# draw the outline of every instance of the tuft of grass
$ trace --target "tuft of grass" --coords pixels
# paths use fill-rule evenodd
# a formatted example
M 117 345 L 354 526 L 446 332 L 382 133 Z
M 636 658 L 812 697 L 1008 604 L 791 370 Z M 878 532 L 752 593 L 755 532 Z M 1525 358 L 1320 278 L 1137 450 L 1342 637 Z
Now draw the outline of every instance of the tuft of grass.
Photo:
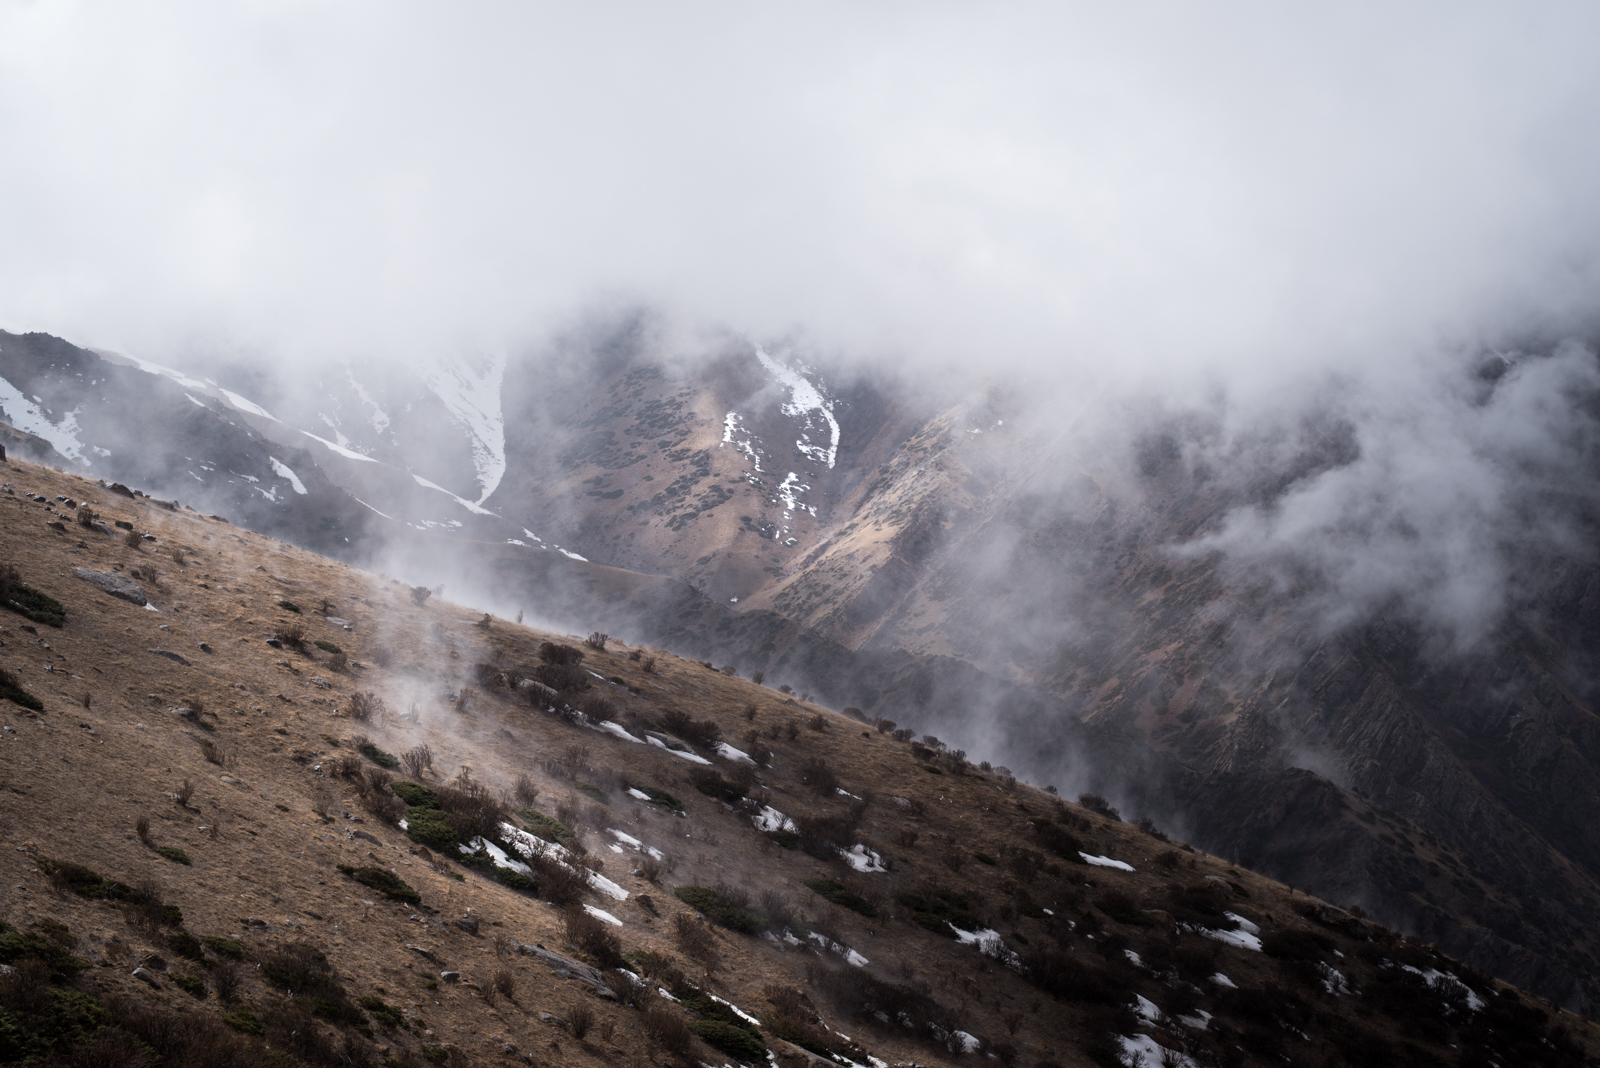
M 170 846 L 157 846 L 154 851 L 168 860 L 191 867 L 192 861 L 182 848 Z
M 281 599 L 277 601 L 278 607 L 297 614 L 302 614 L 302 609 L 295 603 L 286 599 Z
M 420 903 L 420 894 L 408 884 L 389 871 L 376 867 L 362 867 L 358 868 L 340 863 L 336 869 L 358 882 L 392 899 L 415 905 Z

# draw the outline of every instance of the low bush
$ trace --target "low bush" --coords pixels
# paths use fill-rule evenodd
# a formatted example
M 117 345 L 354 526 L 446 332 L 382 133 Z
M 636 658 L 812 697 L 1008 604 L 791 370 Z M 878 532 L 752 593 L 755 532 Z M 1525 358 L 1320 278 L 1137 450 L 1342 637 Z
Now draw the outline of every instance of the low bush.
M 972 903 L 966 894 L 946 889 L 935 889 L 924 893 L 909 892 L 900 895 L 896 900 L 909 911 L 911 921 L 935 933 L 954 938 L 956 934 L 953 928 L 969 931 L 977 930 L 981 925 L 971 911 Z
M 207 997 L 209 992 L 204 980 L 197 977 L 179 974 L 174 974 L 170 977 L 176 985 L 187 993 L 197 998 L 203 999 Z
M 757 783 L 753 768 L 742 763 L 731 769 L 727 777 L 712 768 L 695 768 L 690 774 L 690 780 L 701 793 L 731 804 L 747 796 Z
M 871 901 L 838 881 L 823 876 L 803 881 L 803 885 L 832 903 L 851 910 L 868 917 L 876 917 L 879 913 L 877 906 Z
M 767 1056 L 767 1047 L 755 1031 L 718 1020 L 704 1019 L 689 1023 L 688 1028 L 713 1047 L 739 1060 L 755 1063 L 765 1063 Z
M 167 943 L 170 949 L 179 956 L 192 960 L 205 960 L 204 947 L 200 939 L 185 931 L 177 931 L 168 936 Z
M 565 824 L 543 813 L 531 808 L 518 808 L 515 813 L 524 821 L 524 830 L 546 841 L 559 844 L 572 851 L 580 854 L 586 851 L 571 828 Z
M 708 887 L 692 884 L 686 884 L 675 889 L 674 893 L 681 900 L 720 925 L 743 934 L 758 934 L 768 927 L 768 918 L 763 910 L 750 904 L 748 897 L 743 891 L 723 885 Z
M 23 689 L 17 676 L 9 670 L 0 668 L 0 698 L 10 701 L 22 707 L 38 712 L 44 711 L 44 706 L 40 699 Z
M 398 766 L 400 762 L 396 756 L 382 749 L 370 741 L 365 741 L 357 746 L 358 751 L 376 764 L 386 769 L 390 769 Z
M 721 728 L 714 720 L 698 720 L 680 709 L 668 708 L 659 713 L 659 722 L 662 729 L 682 739 L 693 746 L 706 747 L 713 745 L 721 739 Z
M 245 948 L 244 944 L 234 939 L 222 936 L 207 936 L 201 940 L 204 945 L 220 956 L 236 961 L 243 961 L 245 954 Z
M 339 654 L 344 651 L 335 643 L 324 639 L 316 639 L 313 643 L 316 647 L 330 654 Z
M 1079 796 L 1078 802 L 1081 806 L 1106 818 L 1119 822 L 1121 818 L 1118 810 L 1111 806 L 1103 796 L 1092 793 L 1084 793 Z
M 12 564 L 0 566 L 0 604 L 32 621 L 59 628 L 63 626 L 65 611 L 63 605 L 55 599 L 21 582 L 19 572 Z
M 681 816 L 685 815 L 685 810 L 682 802 L 674 796 L 662 790 L 652 787 L 630 782 L 627 787 L 645 794 L 650 802 L 664 806 Z
M 337 870 L 347 875 L 359 883 L 391 899 L 415 905 L 420 903 L 420 895 L 415 889 L 388 870 L 376 867 L 355 867 L 339 863 Z
M 1311 931 L 1288 929 L 1278 929 L 1262 938 L 1262 950 L 1269 956 L 1283 960 L 1318 960 L 1324 954 L 1333 950 L 1335 943 L 1330 937 Z
M 21 932 L 4 921 L 0 921 L 0 964 L 12 965 L 20 961 L 32 958 L 42 961 L 48 975 L 63 979 L 71 978 L 89 967 L 89 963 L 71 954 L 67 948 L 43 935 L 32 932 Z
M 1128 894 L 1115 890 L 1109 890 L 1094 901 L 1095 906 L 1108 916 L 1120 923 L 1137 926 L 1154 927 L 1157 922 L 1154 916 L 1138 907 L 1137 902 Z

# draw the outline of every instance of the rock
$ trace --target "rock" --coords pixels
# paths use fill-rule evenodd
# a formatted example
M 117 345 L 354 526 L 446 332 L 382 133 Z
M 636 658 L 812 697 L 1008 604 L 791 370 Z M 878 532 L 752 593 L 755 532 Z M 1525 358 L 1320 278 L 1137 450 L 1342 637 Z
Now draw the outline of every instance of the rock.
M 359 838 L 380 846 L 383 844 L 380 839 L 364 831 L 355 831 L 351 833 L 351 838 Z
M 168 966 L 166 961 L 157 955 L 151 954 L 145 957 L 141 962 L 141 966 L 148 968 L 154 971 L 166 971 Z
M 407 949 L 431 961 L 439 961 L 434 953 L 420 946 L 409 943 L 405 945 Z
M 138 967 L 133 970 L 132 975 L 136 978 L 144 982 L 153 987 L 159 987 L 160 983 L 154 975 L 143 967 Z
M 461 977 L 459 972 L 447 970 L 440 973 L 440 980 L 446 982 L 458 982 Z
M 66 528 L 60 521 L 49 521 L 44 525 L 61 533 L 66 533 Z
M 112 493 L 130 498 L 134 497 L 133 491 L 126 486 L 120 483 L 113 483 L 106 487 Z
M 190 665 L 190 661 L 180 654 L 176 652 L 159 648 L 148 650 L 155 655 L 161 656 L 180 664 L 186 666 Z
M 283 645 L 282 641 L 276 638 L 269 638 L 265 640 L 266 644 L 273 648 L 282 649 Z
M 202 642 L 197 646 L 201 651 L 209 654 L 214 653 L 214 649 L 207 642 Z
M 462 919 L 453 921 L 455 926 L 468 933 L 477 934 L 479 929 L 479 922 L 475 920 Z
M 555 971 L 558 978 L 576 978 L 591 986 L 600 997 L 614 999 L 616 995 L 605 982 L 600 971 L 588 965 L 533 945 L 521 944 L 516 948 L 520 954 L 535 957 L 545 963 Z
M 115 572 L 97 571 L 80 568 L 75 571 L 81 579 L 97 586 L 110 595 L 142 607 L 148 604 L 148 600 L 142 588 L 131 580 Z

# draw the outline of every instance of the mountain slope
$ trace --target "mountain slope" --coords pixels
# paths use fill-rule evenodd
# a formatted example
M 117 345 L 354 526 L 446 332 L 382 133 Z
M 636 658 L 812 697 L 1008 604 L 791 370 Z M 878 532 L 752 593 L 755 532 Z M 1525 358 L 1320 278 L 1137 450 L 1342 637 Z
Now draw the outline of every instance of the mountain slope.
M 1359 917 L 1115 817 L 1098 798 L 1075 806 L 925 739 L 920 743 L 659 650 L 566 638 L 490 618 L 182 508 L 113 495 L 77 476 L 12 462 L 0 491 L 0 544 L 23 581 L 65 607 L 60 629 L 10 613 L 0 620 L 0 665 L 13 674 L 0 750 L 0 824 L 10 896 L 0 908 L 0 1050 L 127 1062 L 140 1049 L 159 1063 L 460 1064 L 771 1063 L 950 1064 L 990 1054 L 1001 1063 L 1087 1065 L 1182 1054 L 1191 1064 L 1404 1063 L 1583 1065 L 1600 1049 L 1600 1029 Z M 44 525 L 59 496 L 131 524 L 149 540 Z M 77 569 L 137 583 L 156 611 L 109 595 Z M 389 774 L 390 753 L 415 754 Z

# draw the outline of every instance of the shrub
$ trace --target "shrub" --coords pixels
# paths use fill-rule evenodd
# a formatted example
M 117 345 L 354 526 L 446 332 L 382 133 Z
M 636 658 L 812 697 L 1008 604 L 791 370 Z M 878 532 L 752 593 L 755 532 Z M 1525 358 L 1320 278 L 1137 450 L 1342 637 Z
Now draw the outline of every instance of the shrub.
M 285 646 L 298 649 L 302 647 L 306 636 L 306 631 L 303 625 L 292 621 L 279 624 L 274 629 L 274 637 Z
M 409 595 L 415 605 L 420 607 L 425 605 L 432 595 L 432 590 L 425 586 L 417 586 L 409 588 Z
M 9 670 L 0 668 L 0 697 L 10 701 L 22 707 L 41 713 L 44 709 L 43 703 L 36 697 L 23 689 L 17 676 Z
M 427 808 L 438 808 L 437 796 L 434 791 L 415 783 L 407 781 L 397 781 L 390 784 L 390 789 L 404 801 L 409 806 Z
M 647 1009 L 645 1016 L 645 1029 L 649 1040 L 667 1051 L 682 1056 L 686 1055 L 690 1047 L 693 1035 L 686 1022 L 678 1011 L 661 1002 L 656 1002 Z
M 1284 960 L 1318 960 L 1323 953 L 1331 951 L 1335 944 L 1331 938 L 1311 931 L 1288 929 L 1278 929 L 1266 935 L 1262 940 L 1262 950 L 1269 956 Z
M 741 1061 L 760 1063 L 766 1061 L 767 1047 L 754 1031 L 717 1020 L 706 1019 L 692 1022 L 688 1025 L 690 1030 L 715 1048 Z
M 968 931 L 977 930 L 981 925 L 971 911 L 972 903 L 965 894 L 947 889 L 934 889 L 924 893 L 910 892 L 899 895 L 897 901 L 910 912 L 912 921 L 930 931 L 950 937 L 956 937 L 953 927 Z
M 31 959 L 40 960 L 48 976 L 67 979 L 90 967 L 88 962 L 71 954 L 65 947 L 43 935 L 33 932 L 21 932 L 4 921 L 0 921 L 0 964 L 12 965 Z
M 606 923 L 576 904 L 568 904 L 563 913 L 564 932 L 568 941 L 575 945 L 602 969 L 618 968 L 624 964 L 619 940 Z
M 767 916 L 760 908 L 752 907 L 743 891 L 721 885 L 712 888 L 693 884 L 686 884 L 675 889 L 674 893 L 680 899 L 715 922 L 734 931 L 751 935 L 758 934 L 768 926 Z
M 822 877 L 804 880 L 804 885 L 832 903 L 859 913 L 868 917 L 877 917 L 878 909 L 871 901 L 833 879 Z
M 415 747 L 401 755 L 401 763 L 413 778 L 420 778 L 425 770 L 431 771 L 433 764 L 431 750 L 424 744 Z
M 316 639 L 313 643 L 316 647 L 330 654 L 340 654 L 344 651 L 335 643 L 324 639 Z
M 203 1000 L 209 994 L 205 981 L 197 977 L 178 974 L 173 974 L 171 977 L 174 983 L 187 993 Z
M 1121 891 L 1109 890 L 1096 899 L 1094 905 L 1104 913 L 1120 923 L 1131 925 L 1148 927 L 1157 925 L 1155 918 L 1140 908 L 1131 896 Z
M 237 961 L 243 960 L 245 955 L 245 946 L 240 942 L 234 939 L 222 936 L 208 936 L 202 939 L 204 945 L 220 956 Z
M 524 830 L 546 841 L 559 844 L 574 852 L 581 853 L 585 852 L 574 831 L 565 824 L 545 814 L 529 808 L 516 809 L 516 813 L 524 822 Z
M 168 860 L 187 866 L 192 866 L 192 861 L 182 848 L 170 846 L 157 846 L 154 851 Z
M 266 1022 L 253 1012 L 246 1010 L 242 1010 L 231 1013 L 225 1014 L 221 1017 L 222 1022 L 239 1031 L 250 1034 L 259 1035 L 266 1035 L 268 1028 Z
M 1052 852 L 1066 859 L 1076 862 L 1081 862 L 1081 855 L 1084 845 L 1077 837 L 1058 824 L 1044 820 L 1033 820 L 1032 824 L 1034 832 L 1042 844 Z
M 745 797 L 757 785 L 753 771 L 748 765 L 740 764 L 731 771 L 732 778 L 726 778 L 713 768 L 696 767 L 690 774 L 690 780 L 701 793 L 732 804 Z
M 589 889 L 587 876 L 581 871 L 552 857 L 542 855 L 529 858 L 527 862 L 536 875 L 538 896 L 551 904 L 560 907 L 580 902 Z
M 537 651 L 537 656 L 543 663 L 564 666 L 575 666 L 585 658 L 582 651 L 573 647 L 557 643 L 542 642 Z
M 637 790 L 647 795 L 650 802 L 661 805 L 670 809 L 680 816 L 685 815 L 685 810 L 681 801 L 668 792 L 651 787 L 630 783 L 629 788 Z
M 1109 819 L 1120 822 L 1121 818 L 1118 810 L 1112 807 L 1103 796 L 1091 793 L 1084 793 L 1079 796 L 1078 802 L 1081 806 Z
M 680 709 L 669 708 L 660 712 L 660 725 L 667 731 L 681 738 L 692 745 L 703 747 L 713 745 L 721 739 L 721 727 L 712 720 L 697 720 Z
M 22 583 L 17 569 L 11 564 L 0 565 L 0 604 L 32 621 L 59 628 L 63 626 L 65 610 L 61 603 L 53 598 Z
M 585 1003 L 580 1002 L 573 1005 L 567 1012 L 567 1022 L 574 1037 L 582 1041 L 594 1026 L 595 1016 L 592 1008 Z
M 376 764 L 386 769 L 396 767 L 400 763 L 399 758 L 385 751 L 369 740 L 357 746 L 358 751 Z
M 372 889 L 391 899 L 415 905 L 420 903 L 420 895 L 415 889 L 388 870 L 376 867 L 353 867 L 349 865 L 339 864 L 336 868 L 359 883 Z
M 204 960 L 204 948 L 201 940 L 189 933 L 181 930 L 168 935 L 167 943 L 174 953 L 187 959 L 196 960 Z
M 375 995 L 369 995 L 361 998 L 359 1002 L 362 1008 L 369 1012 L 374 1019 L 385 1026 L 397 1029 L 403 1027 L 405 1023 L 403 1014 L 400 1010 L 386 1003 L 382 998 Z
M 231 960 L 223 960 L 212 966 L 212 981 L 219 1000 L 226 1003 L 232 1003 L 238 995 L 242 982 L 241 969 Z
M 591 633 L 588 637 L 584 639 L 584 644 L 590 648 L 599 651 L 604 651 L 607 643 L 610 639 L 609 635 L 598 631 Z
M 809 786 L 817 793 L 826 796 L 832 796 L 839 785 L 839 780 L 828 766 L 826 761 L 818 756 L 806 759 L 800 770 L 800 780 L 802 784 Z
M 376 694 L 370 691 L 353 693 L 345 709 L 345 714 L 356 721 L 366 723 L 385 710 L 385 704 Z

